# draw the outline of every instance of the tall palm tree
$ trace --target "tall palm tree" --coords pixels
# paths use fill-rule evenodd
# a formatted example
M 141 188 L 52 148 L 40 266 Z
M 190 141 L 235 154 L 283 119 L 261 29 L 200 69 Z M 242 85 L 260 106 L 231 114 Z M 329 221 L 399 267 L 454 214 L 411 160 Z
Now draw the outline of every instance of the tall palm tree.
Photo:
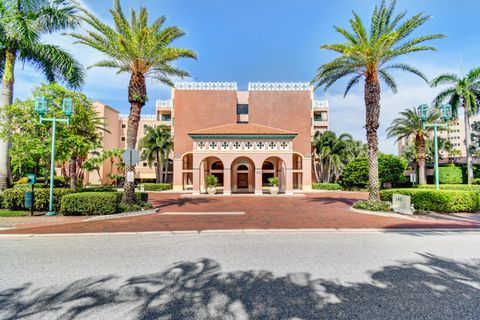
M 92 27 L 94 31 L 89 31 L 85 34 L 72 33 L 71 36 L 77 39 L 77 43 L 92 47 L 105 54 L 107 58 L 96 63 L 91 67 L 102 67 L 116 69 L 118 73 L 127 73 L 131 76 L 128 88 L 128 100 L 131 105 L 128 121 L 127 136 L 127 148 L 136 149 L 138 129 L 141 111 L 147 100 L 146 78 L 150 78 L 173 87 L 172 77 L 188 77 L 189 73 L 171 64 L 179 58 L 196 58 L 196 53 L 188 49 L 172 47 L 172 42 L 186 33 L 176 26 L 163 27 L 167 17 L 163 16 L 149 24 L 148 11 L 145 7 L 141 7 L 138 13 L 132 9 L 129 20 L 123 13 L 119 0 L 115 0 L 114 7 L 110 11 L 113 17 L 114 26 L 113 28 L 101 21 L 88 11 L 83 10 L 83 20 Z M 131 204 L 135 202 L 134 182 L 126 182 L 124 188 L 124 202 Z M 126 166 L 126 172 L 135 172 L 135 166 Z
M 425 75 L 413 66 L 403 63 L 391 63 L 396 57 L 419 51 L 433 51 L 435 47 L 424 45 L 426 41 L 446 37 L 441 34 L 433 34 L 413 38 L 409 36 L 419 27 L 424 24 L 431 18 L 427 15 L 419 14 L 405 20 L 406 12 L 395 13 L 396 1 L 392 1 L 388 6 L 384 0 L 381 5 L 375 7 L 371 19 L 369 32 L 359 16 L 354 12 L 350 24 L 353 31 L 348 31 L 340 27 L 334 27 L 346 40 L 342 43 L 322 45 L 322 49 L 330 50 L 340 53 L 339 57 L 321 66 L 313 82 L 317 88 L 322 87 L 326 90 L 336 82 L 347 76 L 351 77 L 345 89 L 345 96 L 357 84 L 364 79 L 364 98 L 366 110 L 366 121 L 365 125 L 368 148 L 369 182 L 369 200 L 380 200 L 379 193 L 378 160 L 378 139 L 377 132 L 379 125 L 380 103 L 381 91 L 380 78 L 396 94 L 398 86 L 389 71 L 399 70 L 412 73 L 427 81 Z
M 406 109 L 400 113 L 400 117 L 393 120 L 389 128 L 387 128 L 387 138 L 396 137 L 396 143 L 404 139 L 408 142 L 413 138 L 416 151 L 416 160 L 419 170 L 419 184 L 426 184 L 425 164 L 426 156 L 426 140 L 428 139 L 429 135 L 433 128 L 431 127 L 423 127 L 419 112 L 417 108 L 413 107 L 410 109 Z M 437 121 L 439 117 L 439 112 L 435 109 L 430 112 L 427 121 L 432 122 Z
M 331 182 L 337 179 L 346 163 L 350 160 L 350 150 L 348 144 L 352 140 L 352 136 L 348 134 L 342 134 L 337 137 L 335 133 L 331 131 L 326 131 L 322 133 L 316 132 L 313 139 L 313 145 L 314 153 L 313 157 L 314 161 L 314 168 L 317 180 L 323 182 Z
M 349 140 L 351 141 L 346 141 L 347 145 L 348 153 L 351 157 L 351 159 L 359 157 L 367 157 L 368 153 L 368 146 L 363 141 L 359 140 Z
M 465 133 L 465 149 L 467 157 L 467 171 L 468 183 L 471 184 L 473 179 L 473 173 L 472 156 L 470 148 L 471 142 L 471 132 L 470 116 L 479 112 L 479 107 L 478 98 L 480 100 L 480 67 L 472 70 L 465 76 L 457 76 L 459 75 L 449 73 L 443 74 L 432 80 L 431 85 L 433 87 L 437 87 L 443 85 L 450 85 L 439 93 L 434 100 L 433 104 L 438 107 L 447 99 L 452 108 L 454 116 L 457 117 L 460 107 L 463 108 L 464 113 Z
M 84 74 L 81 65 L 67 52 L 63 50 L 58 46 L 42 43 L 41 36 L 67 29 L 75 28 L 79 23 L 76 5 L 67 0 L 56 1 L 44 0 L 2 0 L 0 4 L 0 72 L 2 79 L 2 95 L 0 103 L 0 107 L 11 105 L 13 101 L 14 89 L 14 79 L 15 63 L 18 61 L 31 64 L 51 82 L 59 80 L 64 81 L 72 88 L 79 88 L 83 81 Z M 8 183 L 8 141 L 0 141 L 0 189 L 4 189 Z
M 168 157 L 173 147 L 173 141 L 170 129 L 168 126 L 162 125 L 153 127 L 147 126 L 146 129 L 146 135 L 140 140 L 140 147 L 142 150 L 141 156 L 142 160 L 146 160 L 149 167 L 151 167 L 155 162 L 156 176 L 156 182 L 159 183 L 163 182 L 164 177 L 163 172 L 164 164 L 168 161 Z

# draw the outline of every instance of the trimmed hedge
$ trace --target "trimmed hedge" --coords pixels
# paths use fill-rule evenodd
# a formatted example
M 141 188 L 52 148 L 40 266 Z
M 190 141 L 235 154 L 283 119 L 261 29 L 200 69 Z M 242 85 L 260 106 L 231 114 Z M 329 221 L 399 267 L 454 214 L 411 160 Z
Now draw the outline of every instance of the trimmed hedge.
M 171 190 L 172 188 L 172 184 L 166 183 L 145 183 L 143 184 L 145 192 L 146 191 L 158 191 Z
M 29 189 L 20 188 L 8 189 L 4 191 L 2 203 L 3 203 L 3 208 L 13 210 L 23 210 L 28 209 L 24 207 L 25 197 L 25 193 Z M 34 210 L 40 211 L 44 211 L 48 210 L 49 204 L 49 189 L 35 189 Z M 69 194 L 79 192 L 75 189 L 61 188 L 54 188 L 54 210 L 58 211 L 60 208 L 60 201 L 63 196 Z
M 457 167 L 453 165 L 448 165 L 450 166 L 439 167 L 439 183 L 442 184 L 462 184 L 463 180 L 462 169 L 461 167 Z
M 81 192 L 81 193 L 66 195 L 61 199 L 61 212 L 65 215 L 104 215 L 117 213 L 119 210 L 119 197 L 117 192 Z
M 467 191 L 471 191 L 480 192 L 480 185 L 476 185 L 458 184 L 440 184 L 439 186 L 440 190 L 454 190 Z M 420 189 L 426 189 L 435 190 L 435 185 L 418 185 L 417 188 Z
M 381 201 L 392 201 L 392 194 L 399 194 L 411 196 L 411 201 L 417 211 L 430 211 L 446 213 L 463 212 L 476 212 L 480 210 L 480 202 L 479 193 L 472 191 L 450 190 L 440 190 L 440 191 L 421 189 L 391 189 L 380 191 Z
M 115 192 L 117 191 L 115 187 L 107 186 L 100 186 L 96 187 L 88 187 L 79 189 L 80 192 Z
M 342 188 L 340 184 L 334 183 L 313 183 L 312 185 L 312 189 L 317 190 L 342 190 Z

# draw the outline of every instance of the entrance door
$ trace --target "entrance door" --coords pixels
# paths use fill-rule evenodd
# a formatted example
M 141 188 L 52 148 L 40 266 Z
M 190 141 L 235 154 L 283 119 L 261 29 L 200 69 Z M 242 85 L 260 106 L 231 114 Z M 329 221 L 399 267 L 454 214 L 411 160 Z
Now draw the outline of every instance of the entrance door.
M 248 173 L 238 173 L 237 176 L 237 188 L 248 188 Z

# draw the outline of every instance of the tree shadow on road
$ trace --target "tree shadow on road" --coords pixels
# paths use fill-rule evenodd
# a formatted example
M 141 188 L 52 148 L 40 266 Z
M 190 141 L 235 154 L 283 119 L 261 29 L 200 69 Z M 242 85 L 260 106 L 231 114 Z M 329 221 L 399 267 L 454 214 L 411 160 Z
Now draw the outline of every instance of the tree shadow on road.
M 340 197 L 310 197 L 304 200 L 310 202 L 324 204 L 324 205 L 333 204 L 343 203 L 349 206 L 351 206 L 355 203 L 361 199 L 344 197 L 338 196 Z
M 191 262 L 180 262 L 161 272 L 143 275 L 124 280 L 114 276 L 82 279 L 63 287 L 37 288 L 32 284 L 26 284 L 19 287 L 0 291 L 0 319 L 35 318 L 50 318 L 73 319 L 77 317 L 88 318 L 95 315 L 99 318 L 171 319 L 357 319 L 478 319 L 480 299 L 480 260 L 467 264 L 427 254 L 421 254 L 419 261 L 387 266 L 371 274 L 369 282 L 342 284 L 331 280 L 315 279 L 308 273 L 294 273 L 279 277 L 266 270 L 224 272 L 216 261 L 207 259 Z
M 149 201 L 153 206 L 154 208 L 175 207 L 183 207 L 187 205 L 196 205 L 213 203 L 215 200 L 204 198 L 197 198 L 181 197 L 177 197 L 179 198 L 163 199 L 157 200 L 153 199 Z

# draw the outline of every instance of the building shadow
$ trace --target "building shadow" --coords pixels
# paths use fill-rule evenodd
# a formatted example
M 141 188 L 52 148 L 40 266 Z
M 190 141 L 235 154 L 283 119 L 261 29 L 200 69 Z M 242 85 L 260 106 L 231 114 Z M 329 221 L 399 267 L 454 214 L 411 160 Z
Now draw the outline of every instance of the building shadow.
M 362 199 L 356 198 L 350 198 L 344 197 L 338 196 L 340 197 L 309 197 L 304 199 L 305 201 L 315 203 L 326 205 L 333 204 L 343 203 L 349 206 L 351 206 L 355 203 L 361 200 Z
M 34 284 L 28 283 L 21 286 L 0 291 L 0 319 L 63 319 L 88 318 L 153 319 L 345 319 L 478 319 L 480 299 L 480 261 L 465 263 L 422 253 L 417 261 L 387 266 L 371 274 L 368 282 L 344 284 L 328 279 L 314 278 L 308 273 L 295 273 L 279 276 L 267 270 L 256 270 L 224 272 L 216 261 L 209 259 L 181 262 L 157 273 L 143 275 L 123 280 L 115 276 L 82 279 L 61 287 L 36 288 Z
M 207 204 L 215 202 L 215 200 L 214 199 L 206 198 L 196 198 L 182 197 L 178 197 L 180 198 L 162 199 L 157 200 L 153 199 L 148 201 L 152 204 L 154 208 L 175 207 L 183 207 L 187 205 L 196 205 Z

